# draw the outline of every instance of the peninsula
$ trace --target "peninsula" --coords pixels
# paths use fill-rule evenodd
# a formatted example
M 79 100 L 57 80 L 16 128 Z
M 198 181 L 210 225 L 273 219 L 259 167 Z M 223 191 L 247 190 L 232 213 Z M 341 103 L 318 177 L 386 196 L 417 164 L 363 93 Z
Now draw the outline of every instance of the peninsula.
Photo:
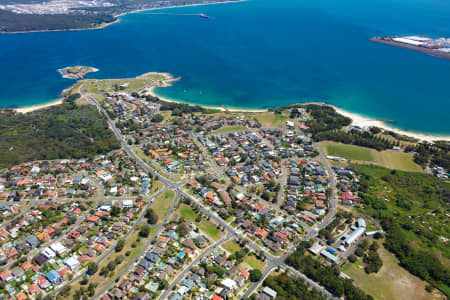
M 86 74 L 94 72 L 98 72 L 99 70 L 95 68 L 86 66 L 71 66 L 73 67 L 68 67 L 60 69 L 58 69 L 58 71 L 62 76 L 63 78 L 74 79 L 82 79 Z
M 375 37 L 371 39 L 371 41 L 394 46 L 405 48 L 421 52 L 445 59 L 450 59 L 450 38 L 446 38 L 432 39 L 428 37 L 422 36 L 406 36 L 402 37 L 398 36 L 389 36 L 387 37 Z

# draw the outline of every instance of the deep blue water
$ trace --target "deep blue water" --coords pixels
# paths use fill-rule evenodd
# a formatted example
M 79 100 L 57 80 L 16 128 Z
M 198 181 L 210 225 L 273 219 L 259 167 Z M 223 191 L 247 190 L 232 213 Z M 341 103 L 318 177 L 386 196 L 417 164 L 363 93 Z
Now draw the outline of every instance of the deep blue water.
M 161 10 L 180 13 L 206 13 L 214 19 L 208 20 L 193 16 L 181 16 L 130 14 L 123 17 L 121 22 L 102 30 L 4 35 L 0 35 L 0 106 L 16 105 L 21 106 L 48 102 L 58 97 L 59 93 L 75 81 L 61 78 L 56 69 L 71 65 L 81 64 L 99 68 L 101 72 L 90 74 L 86 77 L 107 78 L 129 77 L 152 71 L 168 72 L 183 78 L 172 87 L 158 90 L 159 95 L 191 103 L 248 108 L 272 107 L 302 101 L 325 101 L 352 112 L 375 118 L 396 120 L 396 127 L 412 131 L 440 134 L 450 134 L 449 114 L 450 110 L 450 61 L 405 49 L 370 42 L 369 38 L 376 35 L 423 34 L 433 37 L 450 37 L 450 1 L 446 0 L 254 0 L 249 2 Z

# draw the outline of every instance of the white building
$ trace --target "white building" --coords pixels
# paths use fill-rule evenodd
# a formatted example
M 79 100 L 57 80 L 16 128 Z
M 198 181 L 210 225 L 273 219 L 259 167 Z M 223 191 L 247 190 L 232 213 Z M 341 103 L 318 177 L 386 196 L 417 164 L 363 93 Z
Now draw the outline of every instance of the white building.
M 42 255 L 46 257 L 47 259 L 51 259 L 55 257 L 56 255 L 54 251 L 48 247 L 46 248 L 42 251 Z
M 72 271 L 76 269 L 80 268 L 80 264 L 77 258 L 75 257 L 71 257 L 67 259 L 66 258 L 65 263 L 64 261 L 65 265 L 69 267 Z
M 69 250 L 59 242 L 56 242 L 50 246 L 51 250 L 53 250 L 57 255 L 62 256 Z

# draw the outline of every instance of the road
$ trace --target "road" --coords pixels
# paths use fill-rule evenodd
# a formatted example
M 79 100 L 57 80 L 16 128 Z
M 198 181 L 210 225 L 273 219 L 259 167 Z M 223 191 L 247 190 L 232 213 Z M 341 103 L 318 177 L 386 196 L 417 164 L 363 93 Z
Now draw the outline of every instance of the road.
M 148 202 L 145 209 L 143 211 L 139 217 L 133 224 L 129 231 L 123 236 L 122 235 L 122 239 L 126 240 L 129 236 L 136 228 L 141 222 L 144 217 L 146 209 L 152 204 L 152 200 L 156 198 L 168 189 L 167 188 L 166 186 L 165 188 L 163 188 L 154 195 L 151 198 Z M 76 276 L 75 276 L 68 282 L 63 285 L 60 286 L 50 294 L 55 295 L 59 293 L 63 287 L 67 285 L 71 285 L 82 278 L 86 274 L 87 270 L 83 272 L 82 272 Z M 114 249 L 117 242 L 116 243 L 116 244 L 112 246 L 104 253 L 101 256 L 97 261 L 96 259 L 96 264 L 98 265 L 112 253 L 112 252 L 116 250 Z
M 174 287 L 178 285 L 188 274 L 190 271 L 191 267 L 196 265 L 200 263 L 202 259 L 209 255 L 213 250 L 227 241 L 233 237 L 229 235 L 226 236 L 226 237 L 216 242 L 212 245 L 202 250 L 202 253 L 195 258 L 189 265 L 183 267 L 183 271 L 177 275 L 168 287 L 168 288 L 163 291 L 157 299 L 162 299 L 160 300 L 168 299 L 169 294 L 170 294 Z
M 156 226 L 157 230 L 156 232 L 133 260 L 121 273 L 115 276 L 114 280 L 110 280 L 110 283 L 106 286 L 99 292 L 93 297 L 90 299 L 97 299 L 105 293 L 111 288 L 113 287 L 116 282 L 116 279 L 120 279 L 124 276 L 134 268 L 138 260 L 142 258 L 145 253 L 155 240 L 161 233 L 164 229 L 165 226 L 170 219 L 172 214 L 175 210 L 179 198 L 179 194 L 177 191 L 175 198 L 169 211 L 164 220 L 160 225 Z M 161 194 L 167 190 L 163 189 L 152 198 L 157 198 Z M 140 224 L 140 221 L 135 224 Z M 144 213 L 140 216 L 142 216 L 146 213 Z M 148 204 L 151 205 L 151 203 Z
M 158 176 L 159 180 L 165 185 L 165 189 L 172 189 L 176 191 L 177 197 L 182 196 L 190 199 L 196 203 L 204 214 L 208 215 L 214 222 L 220 225 L 226 230 L 228 238 L 238 238 L 247 240 L 246 247 L 258 253 L 262 252 L 266 254 L 267 266 L 263 274 L 264 279 L 269 274 L 272 269 L 278 266 L 283 266 L 290 269 L 285 263 L 286 258 L 297 248 L 293 247 L 282 256 L 278 257 L 273 255 L 264 248 L 250 240 L 244 235 L 227 223 L 207 206 L 205 207 L 202 202 L 181 189 L 185 182 L 174 183 L 144 162 L 132 149 L 128 144 L 107 113 L 95 98 L 83 92 L 85 86 L 90 83 L 85 83 L 80 88 L 80 92 L 84 98 L 97 107 L 106 118 L 109 125 L 119 140 L 124 151 L 140 165 L 146 172 L 150 173 L 154 176 Z M 320 160 L 325 166 L 329 175 L 331 192 L 330 199 L 330 207 L 328 215 L 323 219 L 321 223 L 317 225 L 304 236 L 302 240 L 308 240 L 316 235 L 320 229 L 325 227 L 335 218 L 337 206 L 335 194 L 336 185 L 334 173 L 320 148 L 315 145 L 319 150 Z M 262 279 L 251 287 L 244 296 L 248 298 L 257 288 L 262 281 Z M 316 283 L 308 279 L 311 285 L 326 295 L 328 291 Z M 91 299 L 95 299 L 108 290 L 108 287 Z M 189 268 L 186 268 L 182 273 L 188 272 Z M 112 287 L 114 280 L 107 286 Z M 213 168 L 216 162 L 211 162 Z M 144 253 L 147 247 L 144 247 L 142 251 Z M 170 218 L 171 211 L 166 218 Z M 172 289 L 169 288 L 165 293 Z M 132 264 L 127 268 L 131 268 Z M 154 238 L 158 235 L 154 235 Z

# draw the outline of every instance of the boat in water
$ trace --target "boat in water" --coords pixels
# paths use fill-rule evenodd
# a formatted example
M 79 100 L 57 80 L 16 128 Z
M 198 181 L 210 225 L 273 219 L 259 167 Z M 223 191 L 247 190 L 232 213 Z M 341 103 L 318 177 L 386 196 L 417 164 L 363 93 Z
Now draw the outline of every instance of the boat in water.
M 209 19 L 211 18 L 207 15 L 202 13 L 200 15 L 201 18 Z

